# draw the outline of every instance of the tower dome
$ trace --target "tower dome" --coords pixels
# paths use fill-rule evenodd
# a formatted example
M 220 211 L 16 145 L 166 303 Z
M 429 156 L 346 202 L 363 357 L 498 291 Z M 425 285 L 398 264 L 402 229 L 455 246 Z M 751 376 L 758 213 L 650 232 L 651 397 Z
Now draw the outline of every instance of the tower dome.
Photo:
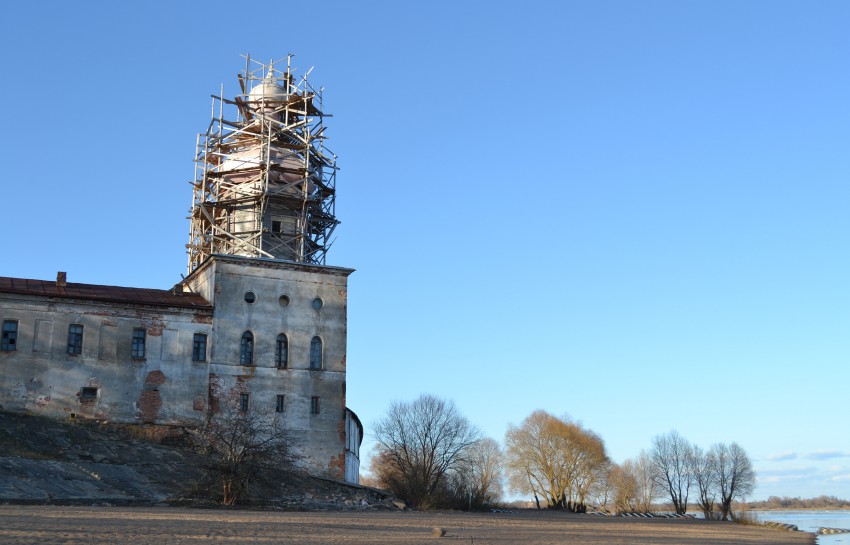
M 249 93 L 248 98 L 249 103 L 254 111 L 261 113 L 271 112 L 279 106 L 280 101 L 286 100 L 287 96 L 287 92 L 285 88 L 278 83 L 271 70 L 269 72 L 265 79 L 253 87 Z

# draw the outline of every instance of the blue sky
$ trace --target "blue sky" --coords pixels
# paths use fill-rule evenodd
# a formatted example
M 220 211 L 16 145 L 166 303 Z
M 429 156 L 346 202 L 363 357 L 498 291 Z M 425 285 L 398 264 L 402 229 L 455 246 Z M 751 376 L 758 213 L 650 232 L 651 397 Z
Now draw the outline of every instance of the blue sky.
M 649 447 L 653 436 L 675 429 L 698 445 L 737 441 L 749 452 L 760 475 L 754 498 L 830 494 L 850 498 L 850 370 L 850 214 L 850 4 L 840 1 L 642 1 L 453 3 L 440 0 L 425 3 L 325 2 L 291 8 L 263 0 L 235 10 L 233 2 L 15 3 L 5 8 L 0 35 L 3 172 L 0 232 L 5 233 L 0 275 L 47 279 L 64 269 L 72 282 L 167 288 L 184 273 L 195 137 L 209 123 L 210 93 L 236 93 L 242 52 L 267 61 L 295 53 L 294 64 L 325 90 L 331 148 L 339 157 L 337 213 L 342 221 L 327 264 L 356 268 L 349 289 L 348 402 L 368 427 L 395 401 L 430 393 L 451 399 L 487 434 L 497 439 L 537 408 L 572 416 L 602 436 L 617 463 Z

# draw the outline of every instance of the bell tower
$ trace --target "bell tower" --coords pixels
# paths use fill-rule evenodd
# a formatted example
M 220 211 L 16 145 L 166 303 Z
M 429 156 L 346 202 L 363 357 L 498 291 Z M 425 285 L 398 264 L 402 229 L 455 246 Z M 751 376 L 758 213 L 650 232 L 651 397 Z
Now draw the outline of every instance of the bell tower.
M 242 92 L 231 98 L 225 98 L 223 91 L 213 99 L 211 122 L 206 132 L 197 136 L 195 172 L 188 253 L 188 273 L 193 272 L 209 255 L 218 254 L 284 260 L 299 263 L 324 265 L 334 229 L 339 222 L 335 215 L 336 156 L 325 147 L 325 130 L 321 88 L 317 90 L 308 82 L 309 71 L 296 77 L 291 55 L 283 62 L 261 63 L 245 55 L 245 69 L 237 77 Z

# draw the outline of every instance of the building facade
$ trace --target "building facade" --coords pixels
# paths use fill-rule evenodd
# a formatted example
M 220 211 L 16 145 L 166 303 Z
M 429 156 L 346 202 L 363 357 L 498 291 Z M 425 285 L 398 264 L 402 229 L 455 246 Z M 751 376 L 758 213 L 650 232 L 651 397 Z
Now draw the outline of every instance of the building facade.
M 305 469 L 314 474 L 358 483 L 362 424 L 346 406 L 347 281 L 352 269 L 324 265 L 329 236 L 334 227 L 335 159 L 325 151 L 316 94 L 303 78 L 297 86 L 288 61 L 285 72 L 263 64 L 254 70 L 249 59 L 239 82 L 255 83 L 248 92 L 224 101 L 237 109 L 230 121 L 224 121 L 223 108 L 199 143 L 190 235 L 188 276 L 171 291 L 68 283 L 64 272 L 51 281 L 0 277 L 0 317 L 3 329 L 0 350 L 0 407 L 58 418 L 86 418 L 147 425 L 196 426 L 224 401 L 238 403 L 241 411 L 267 411 L 279 418 L 302 455 Z

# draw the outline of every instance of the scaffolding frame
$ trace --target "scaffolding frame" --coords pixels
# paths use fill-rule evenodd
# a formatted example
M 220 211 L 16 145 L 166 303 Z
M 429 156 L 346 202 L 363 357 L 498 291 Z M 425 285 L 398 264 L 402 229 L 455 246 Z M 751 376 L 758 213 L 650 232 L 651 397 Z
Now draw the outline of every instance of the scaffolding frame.
M 325 118 L 331 115 L 323 113 L 323 88 L 316 89 L 307 81 L 312 68 L 297 78 L 292 65 L 293 54 L 286 56 L 285 69 L 276 68 L 284 61 L 260 62 L 245 54 L 245 69 L 237 75 L 241 93 L 231 99 L 225 98 L 223 86 L 218 96 L 212 95 L 211 121 L 205 132 L 197 135 L 188 251 L 188 273 L 192 272 L 212 254 L 229 254 L 260 258 L 283 259 L 303 263 L 324 265 L 334 229 L 339 223 L 335 214 L 337 158 L 325 145 Z

